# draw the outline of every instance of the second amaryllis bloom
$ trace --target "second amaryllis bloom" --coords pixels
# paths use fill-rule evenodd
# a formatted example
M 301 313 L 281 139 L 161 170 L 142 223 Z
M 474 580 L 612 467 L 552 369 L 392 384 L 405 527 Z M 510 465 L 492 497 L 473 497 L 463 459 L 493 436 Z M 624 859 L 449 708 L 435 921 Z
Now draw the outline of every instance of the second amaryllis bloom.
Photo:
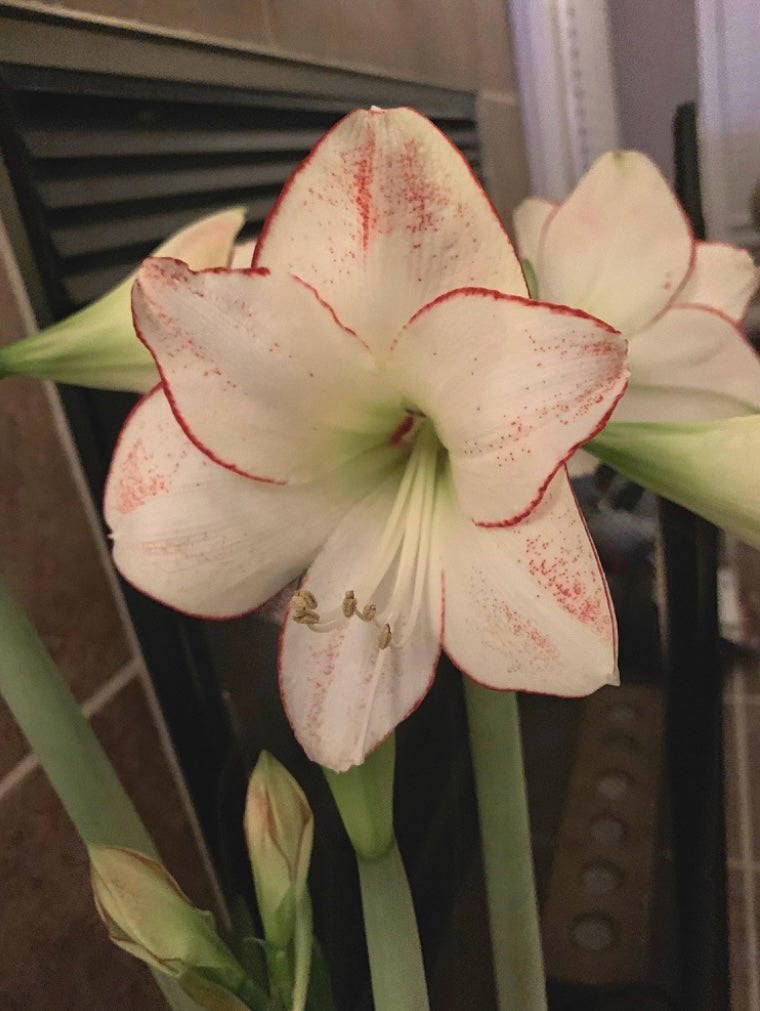
M 127 423 L 116 451 L 105 499 L 116 564 L 135 586 L 182 611 L 219 618 L 255 610 L 292 579 L 308 570 L 285 619 L 280 650 L 281 693 L 295 733 L 311 759 L 340 772 L 361 761 L 425 697 L 442 648 L 469 677 L 496 688 L 583 695 L 616 677 L 615 625 L 603 576 L 565 474 L 564 460 L 603 426 L 626 386 L 625 341 L 608 325 L 579 311 L 530 301 L 516 256 L 490 204 L 460 154 L 426 119 L 409 110 L 371 110 L 346 116 L 291 177 L 259 240 L 251 269 L 194 272 L 174 259 L 144 263 L 132 296 L 136 329 L 156 360 L 163 384 L 141 402 Z

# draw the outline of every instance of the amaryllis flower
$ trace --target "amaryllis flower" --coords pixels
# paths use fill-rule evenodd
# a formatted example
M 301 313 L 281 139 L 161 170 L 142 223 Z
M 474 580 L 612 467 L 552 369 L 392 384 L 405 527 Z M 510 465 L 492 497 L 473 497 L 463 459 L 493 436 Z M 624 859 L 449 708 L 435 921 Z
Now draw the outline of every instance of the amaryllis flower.
M 696 242 L 684 213 L 655 165 L 638 152 L 611 152 L 599 158 L 569 197 L 559 205 L 533 197 L 521 203 L 514 218 L 519 254 L 530 263 L 539 298 L 581 308 L 611 323 L 629 339 L 630 384 L 614 415 L 614 421 L 697 422 L 751 413 L 760 409 L 760 360 L 737 327 L 760 276 L 747 252 L 724 243 Z
M 311 758 L 339 772 L 361 761 L 425 697 L 442 647 L 465 674 L 490 687 L 579 695 L 616 678 L 615 627 L 603 575 L 568 483 L 564 462 L 576 447 L 600 429 L 626 386 L 625 341 L 607 325 L 579 311 L 529 301 L 517 258 L 490 204 L 461 156 L 427 120 L 410 110 L 372 111 L 348 115 L 325 137 L 290 179 L 259 239 L 251 269 L 194 272 L 178 260 L 147 260 L 134 287 L 133 309 L 137 332 L 155 357 L 163 384 L 139 403 L 121 435 L 108 484 L 105 504 L 118 568 L 138 588 L 186 612 L 220 618 L 251 611 L 308 569 L 284 622 L 279 659 L 282 698 L 297 737 Z

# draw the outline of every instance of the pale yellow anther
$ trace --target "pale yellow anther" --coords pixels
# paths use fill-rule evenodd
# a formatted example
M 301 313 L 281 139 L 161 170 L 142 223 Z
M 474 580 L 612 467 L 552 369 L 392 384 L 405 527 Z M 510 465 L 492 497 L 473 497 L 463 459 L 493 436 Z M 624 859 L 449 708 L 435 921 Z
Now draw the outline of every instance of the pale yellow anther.
M 318 603 L 317 599 L 311 591 L 307 589 L 301 589 L 299 592 L 301 597 L 304 601 L 309 609 L 315 609 L 318 607 Z
M 385 624 L 378 637 L 378 645 L 381 650 L 385 649 L 390 645 L 392 637 L 392 632 L 389 624 Z
M 308 610 L 303 613 L 293 615 L 293 620 L 297 623 L 309 626 L 316 625 L 319 621 L 319 615 L 315 612 L 311 610 Z
M 365 606 L 361 611 L 357 611 L 357 616 L 361 618 L 363 621 L 368 622 L 374 620 L 376 613 L 376 605 L 371 603 Z
M 353 590 L 348 590 L 345 595 L 342 604 L 342 610 L 345 617 L 349 618 L 355 614 L 357 609 L 357 604 L 354 592 Z

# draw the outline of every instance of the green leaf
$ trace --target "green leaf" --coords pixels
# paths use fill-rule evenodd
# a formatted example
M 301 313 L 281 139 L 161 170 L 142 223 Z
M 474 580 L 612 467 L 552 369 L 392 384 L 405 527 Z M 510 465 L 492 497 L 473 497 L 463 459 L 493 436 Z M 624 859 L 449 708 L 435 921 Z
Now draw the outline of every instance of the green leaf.
M 689 424 L 668 424 L 612 422 L 584 448 L 623 475 L 709 520 L 750 545 L 760 547 L 760 414 Z

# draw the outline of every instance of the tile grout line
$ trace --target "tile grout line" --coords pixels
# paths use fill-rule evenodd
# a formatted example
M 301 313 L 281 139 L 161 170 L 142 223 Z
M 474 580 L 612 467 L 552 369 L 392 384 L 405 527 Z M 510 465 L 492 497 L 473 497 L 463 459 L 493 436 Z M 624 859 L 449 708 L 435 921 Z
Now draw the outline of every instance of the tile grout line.
M 141 666 L 140 660 L 133 658 L 123 665 L 107 682 L 80 705 L 83 715 L 88 719 L 100 712 L 110 701 L 139 675 Z M 28 753 L 0 780 L 0 802 L 18 786 L 34 771 L 39 767 L 39 761 L 33 753 Z
M 755 912 L 755 901 L 754 876 L 752 872 L 753 856 L 751 825 L 751 816 L 748 731 L 744 701 L 744 684 L 740 681 L 735 688 L 737 699 L 734 709 L 734 741 L 737 764 L 739 823 L 739 834 L 742 859 L 742 868 L 746 940 L 748 952 L 748 995 L 750 1007 L 760 1008 L 760 970 L 758 966 L 758 936 Z

